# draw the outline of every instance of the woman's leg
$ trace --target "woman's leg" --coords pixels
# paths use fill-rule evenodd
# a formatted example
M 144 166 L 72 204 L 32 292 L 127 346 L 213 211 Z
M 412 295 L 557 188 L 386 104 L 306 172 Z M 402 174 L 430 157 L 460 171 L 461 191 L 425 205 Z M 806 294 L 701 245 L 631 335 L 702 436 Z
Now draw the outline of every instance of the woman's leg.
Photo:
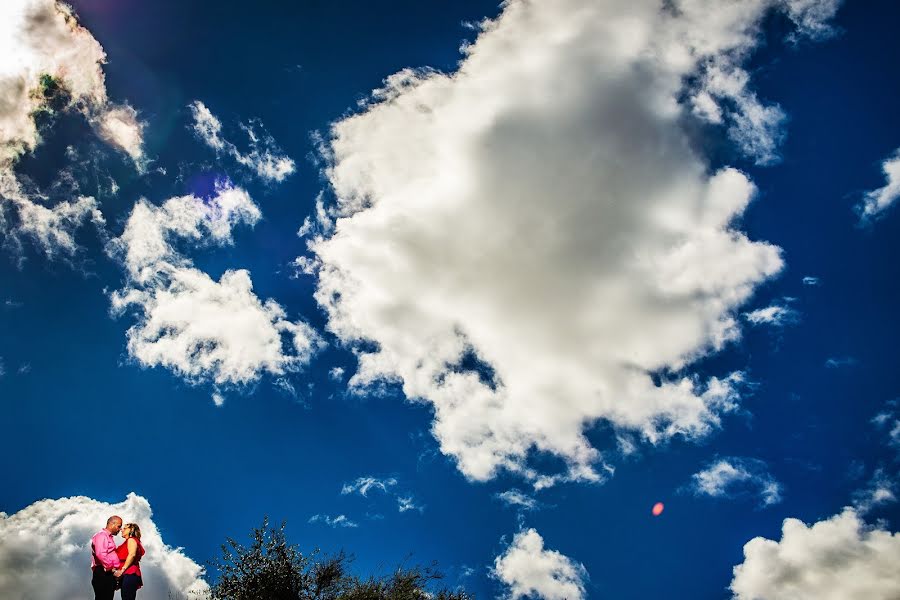
M 136 575 L 124 575 L 122 579 L 121 592 L 121 596 L 122 600 L 135 600 L 140 581 L 140 577 Z

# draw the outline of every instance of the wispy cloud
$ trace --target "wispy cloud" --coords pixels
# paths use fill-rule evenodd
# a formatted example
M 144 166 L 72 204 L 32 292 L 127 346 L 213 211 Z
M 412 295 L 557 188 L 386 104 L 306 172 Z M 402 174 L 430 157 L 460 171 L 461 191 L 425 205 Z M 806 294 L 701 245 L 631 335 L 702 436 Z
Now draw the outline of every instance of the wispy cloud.
M 858 361 L 854 357 L 848 356 L 842 357 L 829 357 L 824 363 L 826 368 L 835 369 L 839 368 L 855 366 Z
M 345 483 L 341 490 L 341 494 L 345 495 L 353 493 L 358 493 L 363 496 L 367 496 L 371 490 L 379 490 L 387 494 L 389 487 L 396 486 L 397 482 L 396 478 L 380 478 L 369 476 L 364 476 L 357 479 L 353 482 Z
M 286 395 L 302 404 L 303 400 L 299 397 L 299 393 L 295 385 L 285 377 L 277 377 L 272 383 L 274 387 Z M 308 383 L 307 387 L 310 392 L 313 388 L 313 383 Z
M 224 154 L 229 156 L 241 165 L 250 169 L 263 179 L 269 181 L 281 182 L 295 171 L 295 164 L 293 160 L 281 153 L 272 137 L 259 131 L 252 125 L 240 124 L 249 139 L 250 151 L 246 153 L 241 152 L 235 144 L 222 137 L 222 123 L 201 101 L 194 101 L 189 106 L 193 119 L 192 128 L 196 135 L 218 154 Z
M 878 429 L 887 433 L 888 439 L 888 444 L 900 450 L 900 401 L 896 400 L 891 400 L 886 405 L 885 409 L 877 414 L 871 421 Z
M 789 306 L 776 304 L 748 312 L 743 313 L 744 318 L 753 325 L 767 325 L 777 327 L 798 323 L 800 317 L 799 312 Z
M 897 495 L 900 484 L 895 477 L 891 477 L 886 469 L 882 468 L 877 468 L 866 486 L 858 490 L 853 493 L 853 504 L 860 514 L 864 514 L 879 506 L 897 501 Z
M 497 498 L 507 506 L 517 508 L 521 510 L 533 510 L 539 507 L 538 501 L 534 498 L 516 489 L 512 489 L 496 494 Z
M 343 514 L 332 516 L 321 514 L 317 514 L 310 517 L 308 523 L 322 523 L 335 528 L 357 528 L 358 524 L 348 518 Z
M 425 506 L 417 502 L 413 494 L 395 491 L 398 485 L 397 479 L 392 477 L 384 478 L 380 478 L 372 476 L 365 476 L 357 478 L 354 482 L 345 483 L 342 487 L 340 495 L 358 494 L 364 497 L 368 497 L 369 493 L 374 490 L 393 498 L 396 500 L 398 511 L 402 513 L 414 510 L 424 512 Z
M 802 284 L 809 286 L 817 286 L 821 283 L 819 277 L 809 276 L 804 276 L 802 280 Z
M 410 496 L 397 496 L 398 507 L 398 511 L 402 513 L 407 511 L 414 510 L 421 512 L 424 512 L 424 505 L 421 505 L 416 502 L 413 496 L 409 495 Z
M 865 222 L 882 215 L 900 196 L 900 149 L 897 149 L 892 155 L 883 161 L 881 167 L 887 183 L 882 187 L 866 193 L 862 203 L 857 206 L 861 221 Z
M 778 503 L 782 500 L 782 487 L 768 471 L 764 462 L 756 459 L 730 457 L 715 460 L 702 470 L 694 474 L 689 489 L 697 496 L 703 495 L 716 498 L 731 498 L 749 496 L 758 497 L 762 506 L 768 506 Z
M 333 209 L 331 210 L 325 206 L 323 192 L 317 196 L 315 203 L 315 212 L 313 216 L 307 216 L 297 232 L 298 237 L 304 238 L 327 234 L 333 231 L 334 225 L 334 218 Z

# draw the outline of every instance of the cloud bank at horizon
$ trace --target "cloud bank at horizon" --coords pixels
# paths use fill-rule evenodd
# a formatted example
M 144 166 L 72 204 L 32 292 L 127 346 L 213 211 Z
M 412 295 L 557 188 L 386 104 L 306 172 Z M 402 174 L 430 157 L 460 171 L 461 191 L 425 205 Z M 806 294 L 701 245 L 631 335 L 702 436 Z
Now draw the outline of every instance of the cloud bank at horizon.
M 204 578 L 204 569 L 180 550 L 166 545 L 155 523 L 149 501 L 131 492 L 124 501 L 112 504 L 85 497 L 75 497 L 41 500 L 11 515 L 0 512 L 0 597 L 9 600 L 24 600 L 37 597 L 47 600 L 63 600 L 91 596 L 91 562 L 90 537 L 106 525 L 106 519 L 113 514 L 121 516 L 125 522 L 138 523 L 142 533 L 141 542 L 147 552 L 140 562 L 145 586 L 139 594 L 143 600 L 170 600 L 170 592 L 195 598 L 209 591 L 209 587 Z

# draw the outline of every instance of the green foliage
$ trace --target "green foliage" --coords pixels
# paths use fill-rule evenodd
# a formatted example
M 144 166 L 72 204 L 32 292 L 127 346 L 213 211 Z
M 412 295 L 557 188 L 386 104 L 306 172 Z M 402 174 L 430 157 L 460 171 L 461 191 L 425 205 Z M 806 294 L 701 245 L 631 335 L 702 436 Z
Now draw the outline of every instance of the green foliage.
M 432 568 L 413 567 L 408 569 L 398 569 L 392 576 L 383 578 L 371 578 L 365 581 L 354 578 L 346 593 L 339 597 L 343 600 L 469 600 L 474 597 L 462 590 L 452 591 L 445 589 L 434 592 L 428 590 L 430 584 L 443 576 Z
M 39 86 L 32 92 L 36 97 L 43 100 L 50 105 L 54 110 L 58 110 L 64 107 L 71 99 L 71 95 L 60 79 L 44 72 L 39 79 Z
M 305 555 L 286 541 L 283 523 L 280 528 L 270 528 L 266 518 L 261 527 L 255 528 L 251 534 L 252 544 L 245 546 L 230 538 L 222 547 L 222 557 L 211 564 L 220 572 L 219 582 L 212 586 L 211 595 L 213 600 L 469 600 L 473 597 L 463 591 L 440 590 L 436 592 L 429 591 L 429 586 L 442 577 L 433 567 L 398 568 L 391 576 L 362 579 L 347 572 L 350 560 L 343 552 L 335 556 L 321 558 L 318 551 Z
M 31 115 L 36 121 L 39 129 L 50 124 L 54 115 L 70 107 L 72 100 L 71 94 L 60 79 L 45 73 L 40 76 L 38 86 L 30 92 L 30 96 L 35 102 L 36 106 Z

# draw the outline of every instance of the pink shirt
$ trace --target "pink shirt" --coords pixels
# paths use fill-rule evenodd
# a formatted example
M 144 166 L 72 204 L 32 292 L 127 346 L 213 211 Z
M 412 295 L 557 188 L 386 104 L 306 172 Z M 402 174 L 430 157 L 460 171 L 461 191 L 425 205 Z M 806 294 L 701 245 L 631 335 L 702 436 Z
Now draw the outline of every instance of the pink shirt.
M 93 549 L 91 564 L 92 568 L 98 565 L 98 558 L 101 565 L 106 569 L 119 568 L 122 564 L 116 553 L 116 545 L 112 535 L 108 530 L 102 529 L 92 537 L 91 542 Z

